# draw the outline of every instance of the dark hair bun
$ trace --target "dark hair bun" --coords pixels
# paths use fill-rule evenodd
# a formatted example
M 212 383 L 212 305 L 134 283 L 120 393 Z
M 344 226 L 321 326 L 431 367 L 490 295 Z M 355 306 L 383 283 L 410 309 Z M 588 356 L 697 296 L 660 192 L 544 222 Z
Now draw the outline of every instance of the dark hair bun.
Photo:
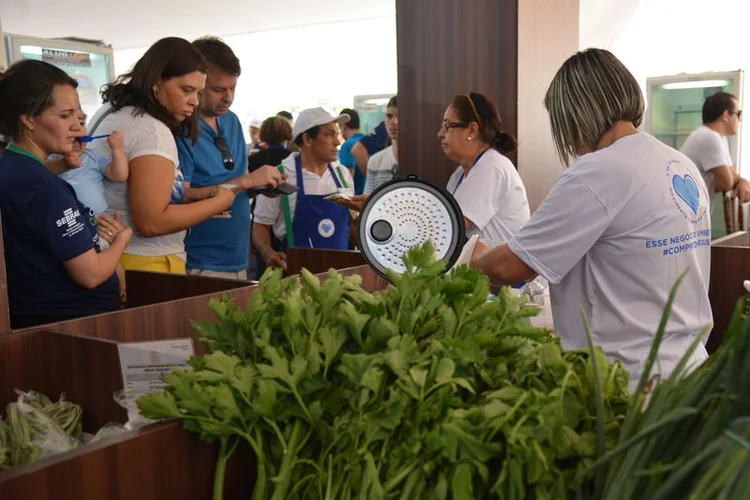
M 516 138 L 510 134 L 502 131 L 495 140 L 493 145 L 499 152 L 507 154 L 512 153 L 517 149 L 518 144 Z

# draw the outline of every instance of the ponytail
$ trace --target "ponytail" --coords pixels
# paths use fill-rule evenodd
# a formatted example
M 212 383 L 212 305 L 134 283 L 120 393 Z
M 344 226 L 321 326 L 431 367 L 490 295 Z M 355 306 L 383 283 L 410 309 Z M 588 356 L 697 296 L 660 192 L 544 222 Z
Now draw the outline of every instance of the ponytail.
M 516 138 L 512 135 L 506 132 L 499 132 L 497 136 L 493 141 L 492 146 L 501 153 L 505 154 L 509 154 L 515 152 L 517 148 L 518 144 Z

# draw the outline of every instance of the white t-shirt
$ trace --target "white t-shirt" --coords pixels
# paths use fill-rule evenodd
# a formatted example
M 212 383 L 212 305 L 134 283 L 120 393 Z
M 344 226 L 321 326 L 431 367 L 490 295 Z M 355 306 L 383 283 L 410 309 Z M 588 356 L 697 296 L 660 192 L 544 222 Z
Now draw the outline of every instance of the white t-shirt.
M 270 198 L 261 195 L 257 199 L 254 215 L 254 222 L 266 225 L 271 225 L 277 238 L 281 239 L 286 236 L 286 230 L 283 212 L 281 205 L 282 196 Z M 338 191 L 335 181 L 327 168 L 321 177 L 302 168 L 305 195 L 329 195 Z M 287 174 L 286 183 L 297 186 L 295 159 L 300 153 L 293 153 L 282 161 L 281 165 Z M 342 187 L 342 192 L 353 195 L 353 180 L 349 170 L 335 162 L 331 164 L 337 176 L 344 176 L 346 188 Z M 297 193 L 292 193 L 289 197 L 290 212 L 293 222 L 295 213 L 297 198 Z
M 134 107 L 128 106 L 108 115 L 94 131 L 96 135 L 107 134 L 117 129 L 124 135 L 124 151 L 129 162 L 138 157 L 149 155 L 162 156 L 174 164 L 176 177 L 178 173 L 179 159 L 175 139 L 169 128 L 161 121 L 145 113 L 137 116 L 133 116 Z M 186 259 L 184 244 L 185 231 L 163 236 L 143 237 L 136 232 L 131 220 L 129 207 L 127 183 L 115 183 L 105 179 L 104 183 L 105 197 L 109 208 L 108 212 L 119 211 L 123 223 L 133 228 L 134 235 L 124 253 L 146 256 L 159 256 L 175 254 L 182 259 Z M 89 147 L 94 148 L 101 154 L 111 158 L 111 152 L 105 140 L 93 141 Z M 94 124 L 105 111 L 110 109 L 110 105 L 105 105 L 91 118 L 90 123 Z
M 472 227 L 467 236 L 476 235 L 489 246 L 495 246 L 509 241 L 531 217 L 526 191 L 520 176 L 509 159 L 491 147 L 479 159 L 462 181 L 463 167 L 458 167 L 447 183 L 447 190 L 455 197 L 465 217 L 472 222 Z
M 394 179 L 398 171 L 398 162 L 393 151 L 393 146 L 390 146 L 370 157 L 368 161 L 366 183 L 363 193 L 368 195 L 382 185 Z
M 689 270 L 677 293 L 658 358 L 663 378 L 669 375 L 699 332 L 713 320 L 708 294 L 710 266 L 710 215 L 708 211 L 708 193 L 699 171 L 688 158 L 645 133 L 638 133 L 620 139 L 607 148 L 583 156 L 559 177 L 550 193 L 529 221 L 508 245 L 512 252 L 549 282 L 555 329 L 566 349 L 586 348 L 587 343 L 580 307 L 589 319 L 595 341 L 611 359 L 619 359 L 630 373 L 630 389 L 635 388 L 650 350 L 669 291 L 683 271 Z M 701 362 L 707 355 L 701 343 L 692 360 Z
M 714 176 L 711 170 L 720 166 L 733 166 L 733 161 L 730 154 L 728 142 L 726 137 L 722 137 L 719 133 L 704 125 L 691 133 L 685 141 L 680 151 L 693 161 L 700 171 L 703 177 L 712 200 L 711 209 L 713 211 L 714 192 L 715 192 Z

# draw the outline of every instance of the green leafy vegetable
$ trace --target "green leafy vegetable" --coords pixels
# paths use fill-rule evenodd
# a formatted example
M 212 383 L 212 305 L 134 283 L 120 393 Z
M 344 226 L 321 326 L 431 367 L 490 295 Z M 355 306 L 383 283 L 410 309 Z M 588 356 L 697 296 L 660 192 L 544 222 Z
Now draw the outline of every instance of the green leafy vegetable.
M 563 351 L 550 331 L 532 327 L 527 320 L 538 311 L 507 288 L 488 303 L 489 282 L 482 274 L 464 267 L 444 275 L 445 263 L 435 259 L 432 245 L 411 249 L 404 259 L 406 273 L 390 276 L 392 284 L 375 294 L 362 289 L 360 276 L 344 277 L 332 269 L 323 281 L 303 270 L 301 276 L 282 280 L 280 271 L 268 271 L 245 311 L 226 299 L 210 303 L 218 321 L 195 324 L 210 354 L 190 361 L 193 371 L 176 371 L 167 377 L 167 391 L 143 396 L 137 404 L 147 418 L 182 418 L 187 429 L 221 445 L 213 498 L 221 499 L 224 467 L 239 439 L 249 443 L 258 458 L 254 499 L 322 499 L 345 498 L 397 499 L 500 498 L 572 498 L 593 493 L 593 480 L 582 474 L 597 458 L 596 372 L 600 374 L 604 394 L 599 412 L 605 416 L 602 429 L 606 450 L 614 447 L 628 405 L 627 374 L 619 363 L 609 363 L 601 350 Z

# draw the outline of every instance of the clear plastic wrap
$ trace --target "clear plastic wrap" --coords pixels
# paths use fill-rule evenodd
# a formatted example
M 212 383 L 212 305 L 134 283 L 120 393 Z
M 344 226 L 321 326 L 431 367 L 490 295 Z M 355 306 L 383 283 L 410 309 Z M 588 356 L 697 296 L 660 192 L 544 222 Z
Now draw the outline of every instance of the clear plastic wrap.
M 115 393 L 114 398 L 117 403 L 127 410 L 128 416 L 128 420 L 124 426 L 124 430 L 127 431 L 136 429 L 156 423 L 159 421 L 149 419 L 141 415 L 136 402 L 139 397 L 143 395 L 143 393 L 137 392 L 131 392 L 123 390 Z
M 43 458 L 66 452 L 78 447 L 80 443 L 76 438 L 69 435 L 62 428 L 43 408 L 49 400 L 44 397 L 45 401 L 37 397 L 37 393 L 24 393 L 19 391 L 19 396 L 17 401 L 8 405 L 7 410 L 7 419 L 11 443 L 10 450 L 11 463 L 15 466 L 23 465 L 35 462 Z
M 10 456 L 10 431 L 7 425 L 4 420 L 0 417 L 0 470 L 11 467 Z

